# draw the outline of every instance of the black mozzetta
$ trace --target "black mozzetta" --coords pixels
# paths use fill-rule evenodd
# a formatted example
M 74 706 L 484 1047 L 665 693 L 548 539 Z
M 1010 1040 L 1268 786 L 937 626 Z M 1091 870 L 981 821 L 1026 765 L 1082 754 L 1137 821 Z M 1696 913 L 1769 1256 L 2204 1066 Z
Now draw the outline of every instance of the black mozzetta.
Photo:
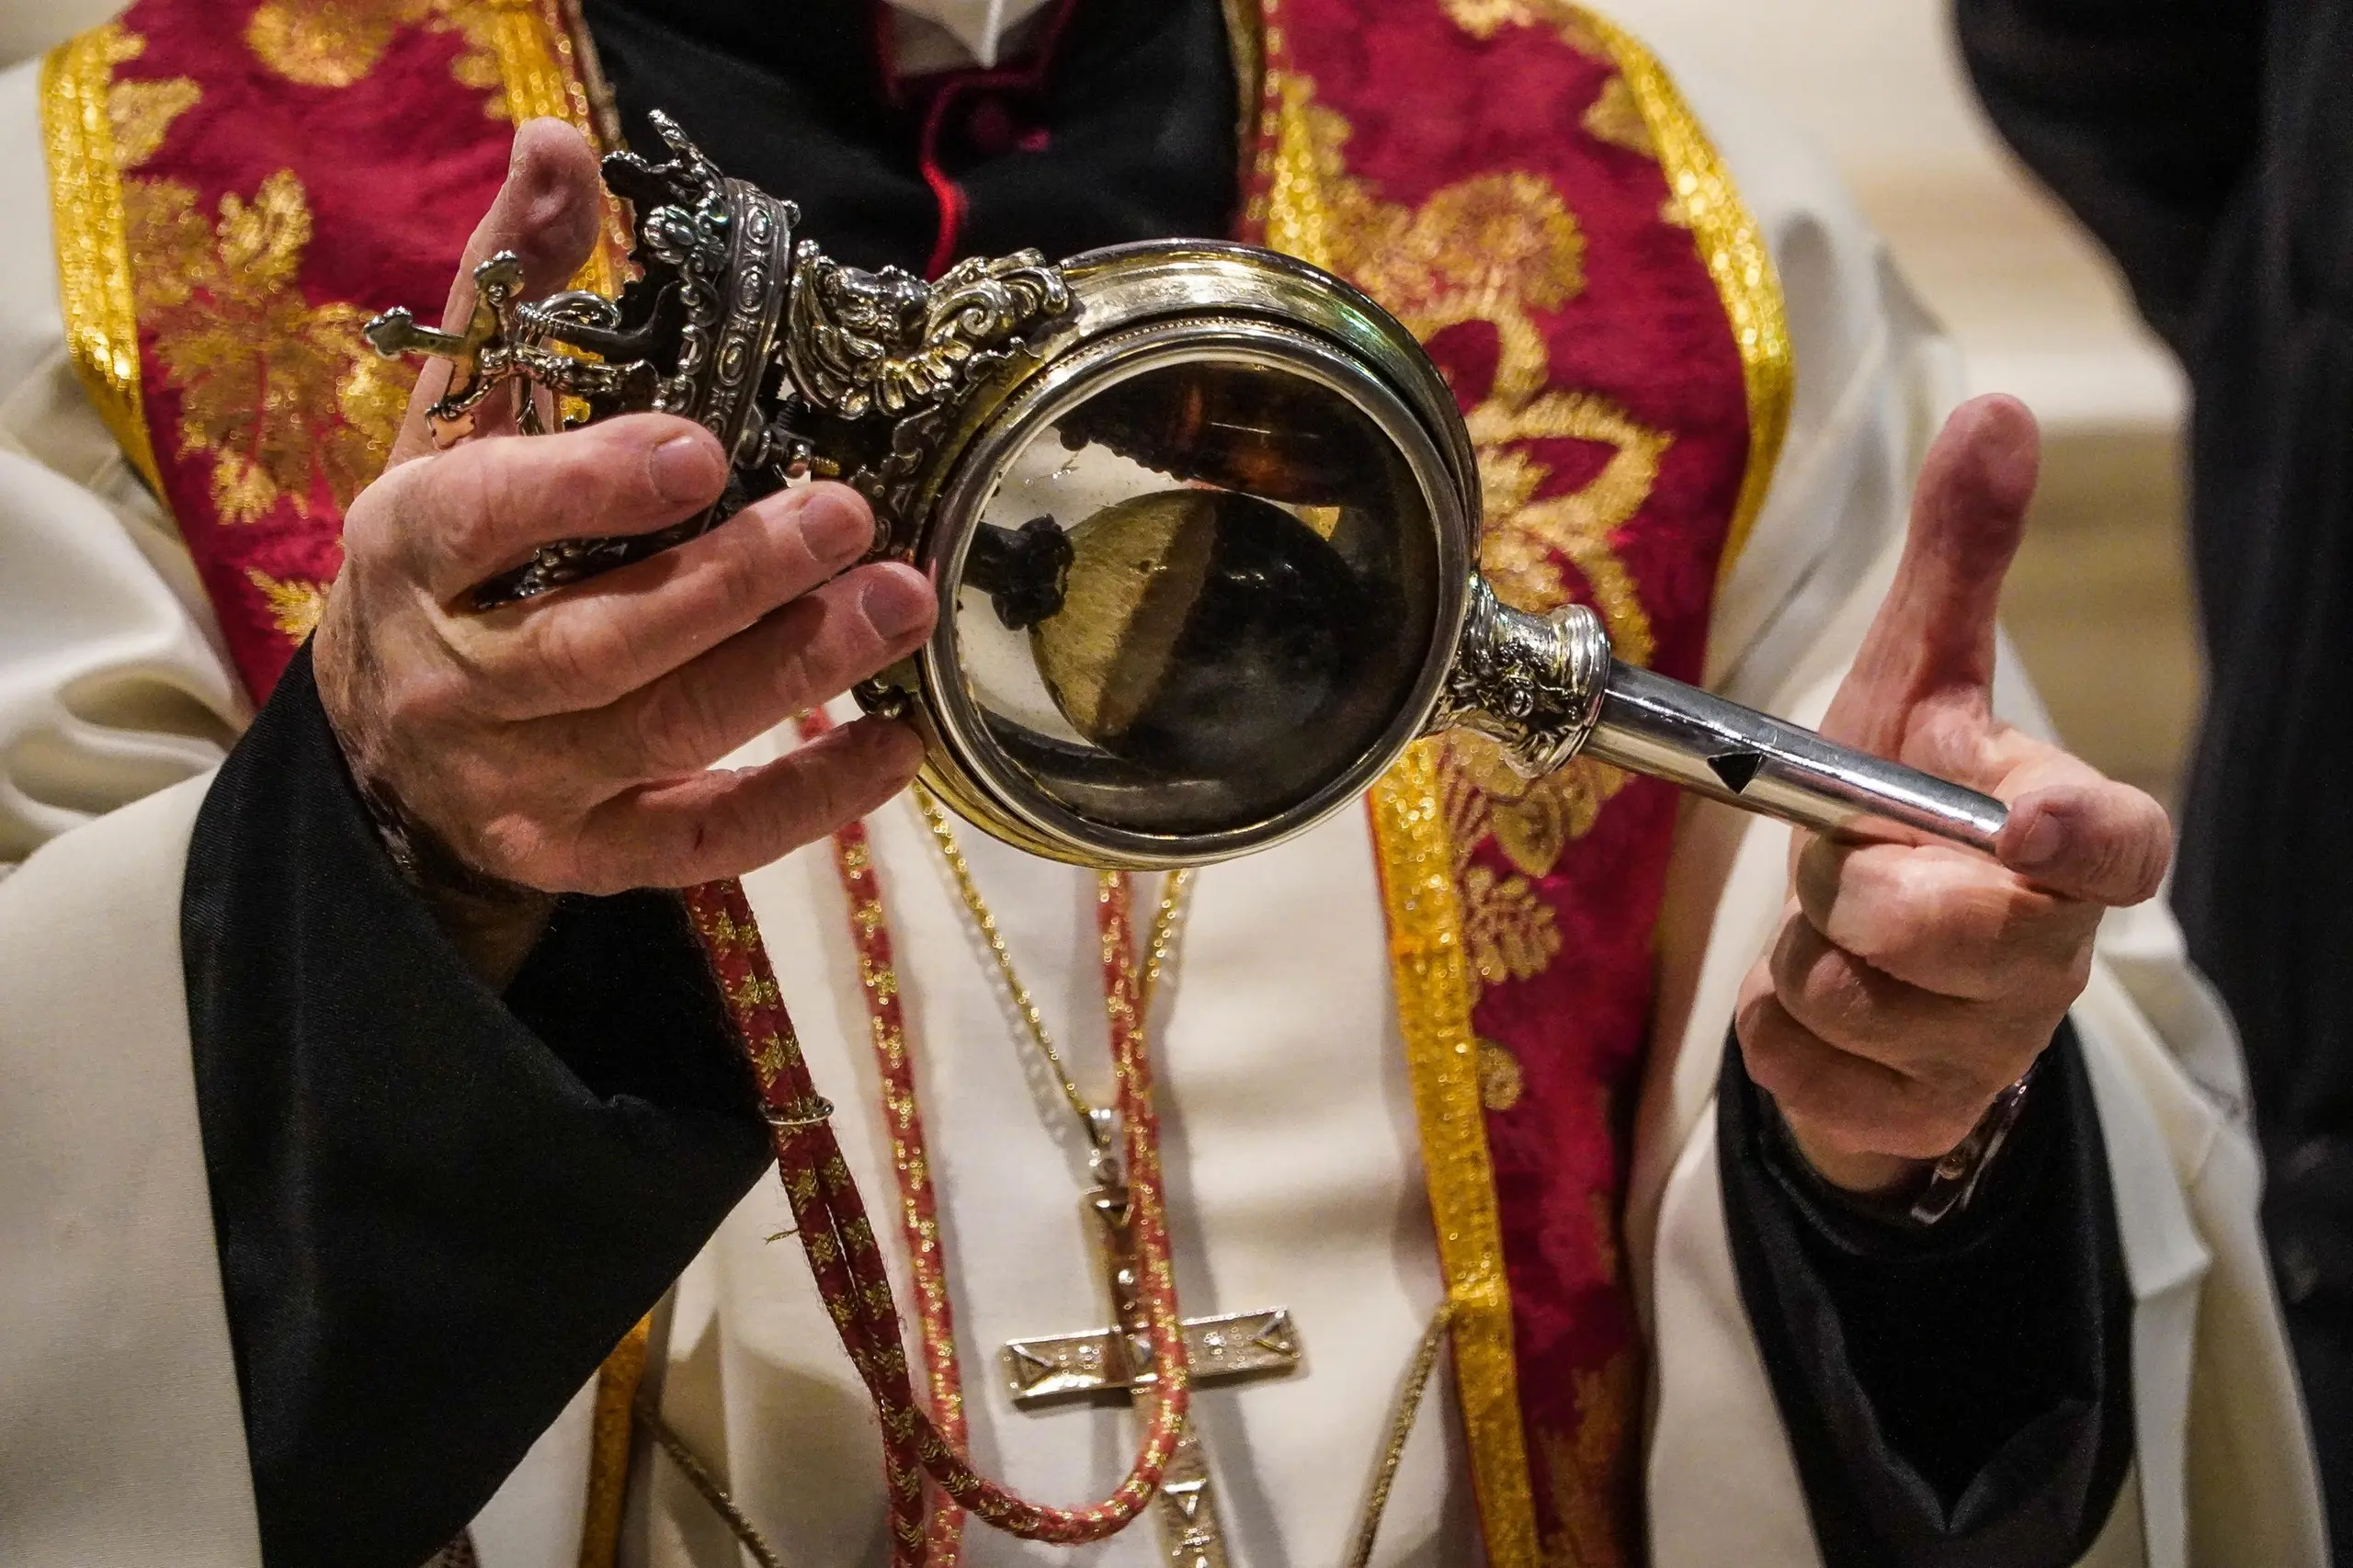
M 2188 454 L 2192 558 L 2205 656 L 2205 707 L 2188 774 L 2173 901 L 2195 962 L 2221 990 L 2240 1029 L 2267 1168 L 2264 1220 L 2325 1485 L 2336 1563 L 2353 1565 L 2353 816 L 2342 805 L 2353 761 L 2353 3 L 2331 0 L 1955 0 L 1959 40 L 1991 118 L 2018 153 L 2110 250 L 2148 320 L 2179 357 L 2193 389 Z
M 674 896 L 654 892 L 566 902 L 504 1001 L 479 983 L 383 853 L 320 710 L 307 650 L 297 657 L 208 795 L 194 833 L 183 903 L 183 937 L 200 1124 L 266 1559 L 272 1568 L 415 1568 L 462 1528 L 625 1331 L 653 1304 L 765 1167 L 765 1134 L 700 954 Z
M 2102 1137 L 2074 1028 L 2063 1025 L 2032 1085 L 2018 1121 L 1967 1208 L 1929 1229 L 1880 1218 L 1814 1176 L 1788 1137 L 1769 1099 L 1748 1080 L 1736 1041 L 1728 1045 L 1718 1093 L 1718 1151 L 1728 1233 L 1740 1289 L 1790 1442 L 1824 1562 L 1850 1568 L 2063 1568 L 2079 1561 L 2108 1521 L 2132 1451 L 2131 1312 Z

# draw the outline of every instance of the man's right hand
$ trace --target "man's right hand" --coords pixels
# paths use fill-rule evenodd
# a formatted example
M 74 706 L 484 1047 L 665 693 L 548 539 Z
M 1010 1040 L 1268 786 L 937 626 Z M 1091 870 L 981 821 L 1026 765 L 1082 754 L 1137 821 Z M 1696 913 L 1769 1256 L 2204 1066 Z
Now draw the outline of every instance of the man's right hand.
M 719 495 L 728 471 L 717 439 L 694 423 L 664 415 L 632 415 L 559 435 L 514 438 L 512 419 L 483 418 L 478 435 L 437 453 L 424 432 L 423 413 L 446 384 L 449 368 L 436 360 L 422 376 L 386 472 L 352 503 L 346 518 L 345 556 L 313 643 L 318 685 L 328 718 L 359 781 L 472 871 L 542 892 L 608 892 L 639 886 L 679 886 L 755 869 L 874 808 L 906 785 L 920 760 L 920 741 L 903 725 L 868 718 L 752 770 L 710 771 L 711 764 L 796 712 L 816 706 L 913 651 L 931 631 L 936 600 L 925 577 L 903 564 L 850 565 L 870 547 L 874 521 L 863 499 L 841 485 L 815 484 L 773 494 L 704 536 L 642 562 L 529 601 L 477 612 L 472 589 L 562 538 L 648 533 L 697 514 Z M 563 287 L 594 241 L 600 193 L 593 153 L 568 126 L 543 119 L 520 128 L 506 185 L 472 241 L 444 321 L 462 324 L 472 304 L 471 268 L 502 248 L 519 253 L 533 293 Z

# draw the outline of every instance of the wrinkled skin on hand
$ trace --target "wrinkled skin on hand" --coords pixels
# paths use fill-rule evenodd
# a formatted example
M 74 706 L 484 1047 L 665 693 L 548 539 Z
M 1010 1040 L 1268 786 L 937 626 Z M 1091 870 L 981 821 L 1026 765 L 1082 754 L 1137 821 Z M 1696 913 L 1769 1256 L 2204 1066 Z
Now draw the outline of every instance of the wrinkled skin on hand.
M 2095 931 L 2105 909 L 2138 903 L 2156 892 L 2170 856 L 2170 824 L 2154 800 L 1993 717 L 1997 594 L 2020 537 L 2036 475 L 2040 439 L 2030 415 L 2011 399 L 1981 398 L 1955 412 L 1925 462 L 1898 574 L 1823 725 L 1824 734 L 1997 796 L 2010 807 L 1996 861 L 1956 847 L 1844 844 L 1802 834 L 1792 853 L 1791 896 L 1777 936 L 1742 986 L 1735 1027 L 1751 1078 L 1773 1096 L 1804 1155 L 1825 1178 L 1852 1192 L 1901 1198 L 1970 1132 L 1998 1094 L 2041 1053 L 2088 978 Z
M 546 893 L 684 885 L 753 869 L 874 808 L 906 785 L 920 760 L 920 741 L 902 724 L 863 719 L 762 767 L 714 772 L 710 765 L 796 712 L 817 705 L 913 651 L 931 630 L 936 607 L 927 581 L 903 564 L 857 566 L 874 528 L 864 501 L 842 485 L 815 484 L 771 495 L 699 540 L 526 603 L 476 611 L 469 591 L 551 541 L 569 537 L 650 532 L 699 512 L 722 489 L 726 467 L 716 438 L 686 419 L 639 414 L 561 434 L 518 438 L 505 388 L 486 404 L 478 433 L 442 452 L 432 449 L 423 414 L 447 383 L 449 367 L 437 359 L 423 373 L 386 471 L 348 509 L 345 563 L 328 596 L 313 650 L 323 704 L 356 776 L 474 876 Z M 466 320 L 473 265 L 501 248 L 521 255 L 532 295 L 563 288 L 595 239 L 600 188 L 594 154 L 568 126 L 543 119 L 520 128 L 507 182 L 469 244 L 444 320 Z

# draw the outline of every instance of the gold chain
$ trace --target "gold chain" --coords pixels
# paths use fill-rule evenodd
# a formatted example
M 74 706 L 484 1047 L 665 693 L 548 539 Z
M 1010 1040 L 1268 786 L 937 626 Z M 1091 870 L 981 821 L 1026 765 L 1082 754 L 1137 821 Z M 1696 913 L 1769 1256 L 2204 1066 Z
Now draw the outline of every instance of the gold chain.
M 994 915 L 979 891 L 964 854 L 938 801 L 919 783 L 913 790 L 915 801 L 949 870 L 960 897 L 986 944 L 1027 1032 L 1053 1072 L 1062 1095 L 1078 1119 L 1091 1146 L 1106 1148 L 1106 1119 L 1078 1089 L 1030 994 L 1019 977 Z M 1147 937 L 1145 965 L 1138 986 L 1142 1014 L 1148 1019 L 1154 991 L 1173 947 L 1176 929 L 1190 891 L 1193 873 L 1188 868 L 1168 875 Z M 1102 882 L 1121 873 L 1098 871 L 1098 892 Z
M 721 1518 L 742 1547 L 749 1552 L 761 1568 L 785 1568 L 780 1557 L 727 1490 L 664 1417 L 655 1402 L 642 1385 L 632 1403 L 632 1415 L 644 1425 L 663 1452 L 666 1454 L 696 1492 Z
M 1449 1339 L 1452 1317 L 1451 1302 L 1441 1299 L 1425 1330 L 1392 1414 L 1368 1495 L 1360 1511 L 1356 1537 L 1345 1562 L 1347 1568 L 1368 1568 L 1404 1451 L 1415 1426 L 1438 1355 Z

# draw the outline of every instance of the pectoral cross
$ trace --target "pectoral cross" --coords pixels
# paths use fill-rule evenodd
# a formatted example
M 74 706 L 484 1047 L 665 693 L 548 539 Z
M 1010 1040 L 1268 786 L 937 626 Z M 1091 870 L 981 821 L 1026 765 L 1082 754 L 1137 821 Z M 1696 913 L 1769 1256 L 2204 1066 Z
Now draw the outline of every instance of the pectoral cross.
M 1129 1396 L 1152 1385 L 1151 1343 L 1139 1290 L 1127 1187 L 1108 1182 L 1090 1190 L 1085 1200 L 1116 1321 L 1108 1327 L 1008 1342 L 1000 1352 L 1012 1399 L 1024 1409 L 1103 1395 Z M 1292 1373 L 1301 1364 L 1303 1349 L 1287 1308 L 1185 1319 L 1181 1325 L 1195 1385 L 1211 1385 Z M 1226 1548 L 1207 1460 L 1189 1421 L 1162 1480 L 1154 1508 L 1165 1562 L 1172 1568 L 1229 1568 Z

